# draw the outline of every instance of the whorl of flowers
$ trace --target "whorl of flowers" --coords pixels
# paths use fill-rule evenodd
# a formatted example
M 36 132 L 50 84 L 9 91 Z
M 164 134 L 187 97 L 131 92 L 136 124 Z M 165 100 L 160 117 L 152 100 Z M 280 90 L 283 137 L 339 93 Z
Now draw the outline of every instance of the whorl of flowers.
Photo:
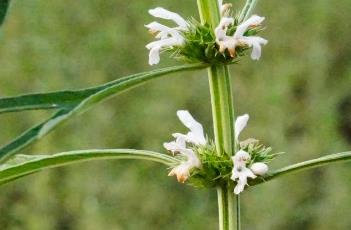
M 164 143 L 164 147 L 174 155 L 180 159 L 180 163 L 171 169 L 169 176 L 176 176 L 178 181 L 182 183 L 190 179 L 189 183 L 197 187 L 213 187 L 219 184 L 228 182 L 235 183 L 234 193 L 238 194 L 242 192 L 247 184 L 249 179 L 254 179 L 259 176 L 264 176 L 268 171 L 267 162 L 274 158 L 278 154 L 271 154 L 271 148 L 267 148 L 254 139 L 248 139 L 239 143 L 239 136 L 247 124 L 249 117 L 247 114 L 238 117 L 235 122 L 235 141 L 241 149 L 232 157 L 225 153 L 218 153 L 214 144 L 205 137 L 203 127 L 200 123 L 195 120 L 188 111 L 180 110 L 176 113 L 180 121 L 190 130 L 187 134 L 175 133 L 171 135 L 176 139 L 170 142 Z
M 221 19 L 218 25 L 214 29 L 208 24 L 202 24 L 193 18 L 186 20 L 178 14 L 159 7 L 148 11 L 154 17 L 173 21 L 176 25 L 173 27 L 166 26 L 157 22 L 152 22 L 146 26 L 152 34 L 154 34 L 157 40 L 149 43 L 145 46 L 149 51 L 149 64 L 154 65 L 160 63 L 160 53 L 163 51 L 169 51 L 174 58 L 183 60 L 188 62 L 221 63 L 226 64 L 234 61 L 239 57 L 245 55 L 245 51 L 252 48 L 251 57 L 254 60 L 259 60 L 261 53 L 261 46 L 267 44 L 267 40 L 255 35 L 261 30 L 261 25 L 265 17 L 254 15 L 245 21 L 241 21 L 236 17 L 231 17 L 231 4 L 227 3 L 223 4 L 222 0 L 218 0 Z

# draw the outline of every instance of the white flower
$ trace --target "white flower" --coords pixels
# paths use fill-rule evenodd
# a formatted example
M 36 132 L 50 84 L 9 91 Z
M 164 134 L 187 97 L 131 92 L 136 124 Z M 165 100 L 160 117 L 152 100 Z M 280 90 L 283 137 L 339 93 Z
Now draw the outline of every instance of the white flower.
M 262 176 L 266 174 L 267 173 L 269 168 L 268 168 L 267 164 L 260 162 L 256 162 L 258 163 L 253 163 L 250 168 L 252 172 L 256 175 Z
M 146 48 L 150 50 L 149 55 L 149 64 L 151 65 L 158 64 L 160 60 L 160 52 L 164 49 L 176 46 L 180 46 L 184 44 L 184 39 L 179 31 L 184 31 L 188 30 L 188 23 L 179 15 L 175 13 L 160 7 L 157 8 L 149 10 L 150 14 L 155 17 L 174 21 L 177 25 L 176 27 L 172 28 L 161 24 L 157 22 L 153 22 L 144 26 L 148 28 L 151 33 L 155 34 L 155 38 L 160 40 L 158 40 L 150 43 L 146 45 Z
M 252 178 L 252 179 L 256 178 L 256 176 L 250 169 L 246 167 L 246 165 L 250 159 L 250 154 L 242 150 L 239 150 L 232 158 L 234 166 L 232 172 L 232 174 L 231 179 L 237 182 L 236 187 L 235 185 L 234 192 L 236 194 L 240 194 L 244 189 L 247 184 L 247 178 Z
M 241 149 L 232 157 L 233 165 L 231 180 L 238 182 L 237 183 L 234 189 L 234 194 L 240 194 L 244 189 L 247 184 L 248 177 L 254 179 L 258 176 L 264 176 L 268 171 L 268 167 L 265 163 L 259 162 L 253 163 L 249 169 L 247 165 L 250 161 L 251 158 L 249 153 Z M 235 139 L 236 143 L 239 143 L 239 135 L 247 125 L 249 118 L 249 114 L 245 114 L 236 118 L 235 125 Z M 251 142 L 255 139 L 249 139 Z
M 194 168 L 199 168 L 201 167 L 201 163 L 198 157 L 194 152 L 193 150 L 189 149 L 183 149 L 179 151 L 179 153 L 187 158 L 188 159 L 172 169 L 168 175 L 168 176 L 172 176 L 176 175 L 178 182 L 183 183 L 188 179 L 190 175 L 190 171 Z
M 232 25 L 234 20 L 230 21 L 227 16 L 222 18 L 219 24 L 215 29 L 216 42 L 220 46 L 219 50 L 222 54 L 227 49 L 232 58 L 236 56 L 235 48 L 239 46 L 247 46 L 253 49 L 250 57 L 254 60 L 259 60 L 261 53 L 261 46 L 267 44 L 267 40 L 257 36 L 244 36 L 244 33 L 251 27 L 255 27 L 259 25 L 263 22 L 265 18 L 255 15 L 253 15 L 247 20 L 238 26 L 233 36 L 226 35 L 229 26 Z
M 178 153 L 186 158 L 186 161 L 181 162 L 179 165 L 172 169 L 168 176 L 176 175 L 178 181 L 183 183 L 187 180 L 190 175 L 190 171 L 194 168 L 201 168 L 201 162 L 197 154 L 193 150 L 186 147 L 186 142 L 190 143 L 194 145 L 205 145 L 207 142 L 204 134 L 202 125 L 194 119 L 188 111 L 184 110 L 177 111 L 177 115 L 180 120 L 186 127 L 191 131 L 186 134 L 174 133 L 173 136 L 176 140 L 168 143 L 164 143 L 165 148 L 173 153 Z

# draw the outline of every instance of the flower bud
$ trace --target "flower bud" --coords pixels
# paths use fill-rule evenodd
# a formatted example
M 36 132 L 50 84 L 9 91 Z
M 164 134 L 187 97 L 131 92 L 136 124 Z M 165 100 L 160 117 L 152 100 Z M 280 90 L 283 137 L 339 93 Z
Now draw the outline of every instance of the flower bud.
M 250 168 L 252 172 L 256 175 L 262 176 L 266 174 L 268 171 L 268 167 L 265 163 L 260 162 L 252 164 Z

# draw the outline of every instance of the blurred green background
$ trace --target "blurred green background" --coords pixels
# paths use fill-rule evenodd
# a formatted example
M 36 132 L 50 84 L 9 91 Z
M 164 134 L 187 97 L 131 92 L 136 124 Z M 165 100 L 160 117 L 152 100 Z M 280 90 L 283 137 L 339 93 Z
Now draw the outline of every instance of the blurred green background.
M 322 155 L 351 149 L 351 13 L 351 0 L 293 0 L 285 1 L 260 1 L 255 12 L 266 17 L 267 28 L 261 35 L 270 41 L 264 49 L 261 61 L 254 62 L 247 58 L 230 68 L 232 72 L 236 114 L 249 113 L 251 117 L 248 128 L 243 134 L 243 138 L 253 136 L 264 141 L 276 151 L 286 151 L 285 155 L 276 160 L 271 167 L 276 168 Z M 32 92 L 58 90 L 66 88 L 73 89 L 97 85 L 129 74 L 153 69 L 147 65 L 147 51 L 143 46 L 153 39 L 143 26 L 154 19 L 146 13 L 148 9 L 159 6 L 175 11 L 186 17 L 194 16 L 198 18 L 195 0 L 140 0 L 136 1 L 114 0 L 77 0 L 73 1 L 13 0 L 7 18 L 0 35 L 0 96 L 8 96 Z M 8 230 L 42 230 L 159 229 L 217 229 L 216 191 L 198 190 L 178 184 L 174 178 L 167 178 L 167 168 L 155 163 L 131 161 L 100 161 L 49 170 L 1 187 L 0 206 L 0 228 Z M 175 74 L 152 82 L 121 95 L 70 121 L 33 146 L 21 152 L 31 154 L 53 153 L 75 149 L 102 148 L 133 148 L 163 151 L 162 143 L 170 140 L 172 131 L 186 131 L 175 116 L 176 109 L 187 109 L 204 125 L 208 135 L 212 136 L 211 114 L 206 71 Z M 286 229 L 351 229 L 351 164 L 340 164 L 284 177 L 247 190 L 243 195 L 243 229 L 275 230 Z M 4 144 L 48 115 L 49 111 L 32 111 L 1 115 L 0 142 Z M 159 67 L 177 64 L 163 55 Z M 233 1 L 236 10 L 244 4 L 243 0 Z

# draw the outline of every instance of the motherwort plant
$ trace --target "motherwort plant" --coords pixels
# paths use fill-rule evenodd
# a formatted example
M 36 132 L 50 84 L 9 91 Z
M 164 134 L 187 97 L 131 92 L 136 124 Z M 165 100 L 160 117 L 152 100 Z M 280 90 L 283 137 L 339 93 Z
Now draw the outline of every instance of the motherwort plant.
M 27 110 L 52 109 L 57 110 L 52 116 L 23 133 L 9 143 L 0 148 L 0 184 L 4 184 L 47 168 L 51 168 L 84 161 L 102 159 L 132 159 L 149 160 L 165 164 L 169 170 L 169 176 L 175 176 L 180 183 L 186 183 L 195 187 L 216 190 L 218 195 L 219 229 L 224 230 L 240 229 L 240 194 L 248 188 L 289 173 L 351 159 L 351 152 L 336 153 L 285 167 L 277 170 L 272 170 L 268 163 L 281 153 L 274 153 L 259 140 L 252 138 L 241 141 L 239 137 L 249 121 L 249 115 L 245 114 L 235 119 L 232 86 L 229 66 L 238 62 L 248 54 L 255 62 L 261 58 L 263 46 L 267 44 L 267 40 L 257 35 L 263 30 L 264 17 L 251 14 L 257 0 L 247 0 L 242 10 L 233 11 L 231 3 L 224 3 L 220 0 L 196 0 L 200 16 L 199 21 L 195 16 L 186 20 L 178 14 L 160 7 L 149 10 L 149 14 L 161 21 L 170 21 L 171 27 L 155 21 L 145 25 L 156 39 L 145 46 L 149 51 L 149 65 L 159 64 L 161 55 L 167 54 L 172 58 L 186 62 L 186 64 L 144 72 L 124 77 L 100 86 L 72 91 L 62 91 L 24 95 L 14 97 L 0 98 L 0 113 L 15 112 Z M 186 110 L 178 110 L 177 117 L 190 130 L 185 134 L 173 133 L 174 140 L 163 144 L 167 154 L 144 150 L 124 149 L 79 150 L 49 155 L 18 155 L 20 150 L 42 138 L 60 124 L 75 116 L 80 115 L 103 100 L 153 79 L 175 72 L 195 70 L 207 68 L 211 98 L 214 137 L 206 136 L 202 125 Z M 8 4 L 1 4 L 0 26 L 2 24 Z

